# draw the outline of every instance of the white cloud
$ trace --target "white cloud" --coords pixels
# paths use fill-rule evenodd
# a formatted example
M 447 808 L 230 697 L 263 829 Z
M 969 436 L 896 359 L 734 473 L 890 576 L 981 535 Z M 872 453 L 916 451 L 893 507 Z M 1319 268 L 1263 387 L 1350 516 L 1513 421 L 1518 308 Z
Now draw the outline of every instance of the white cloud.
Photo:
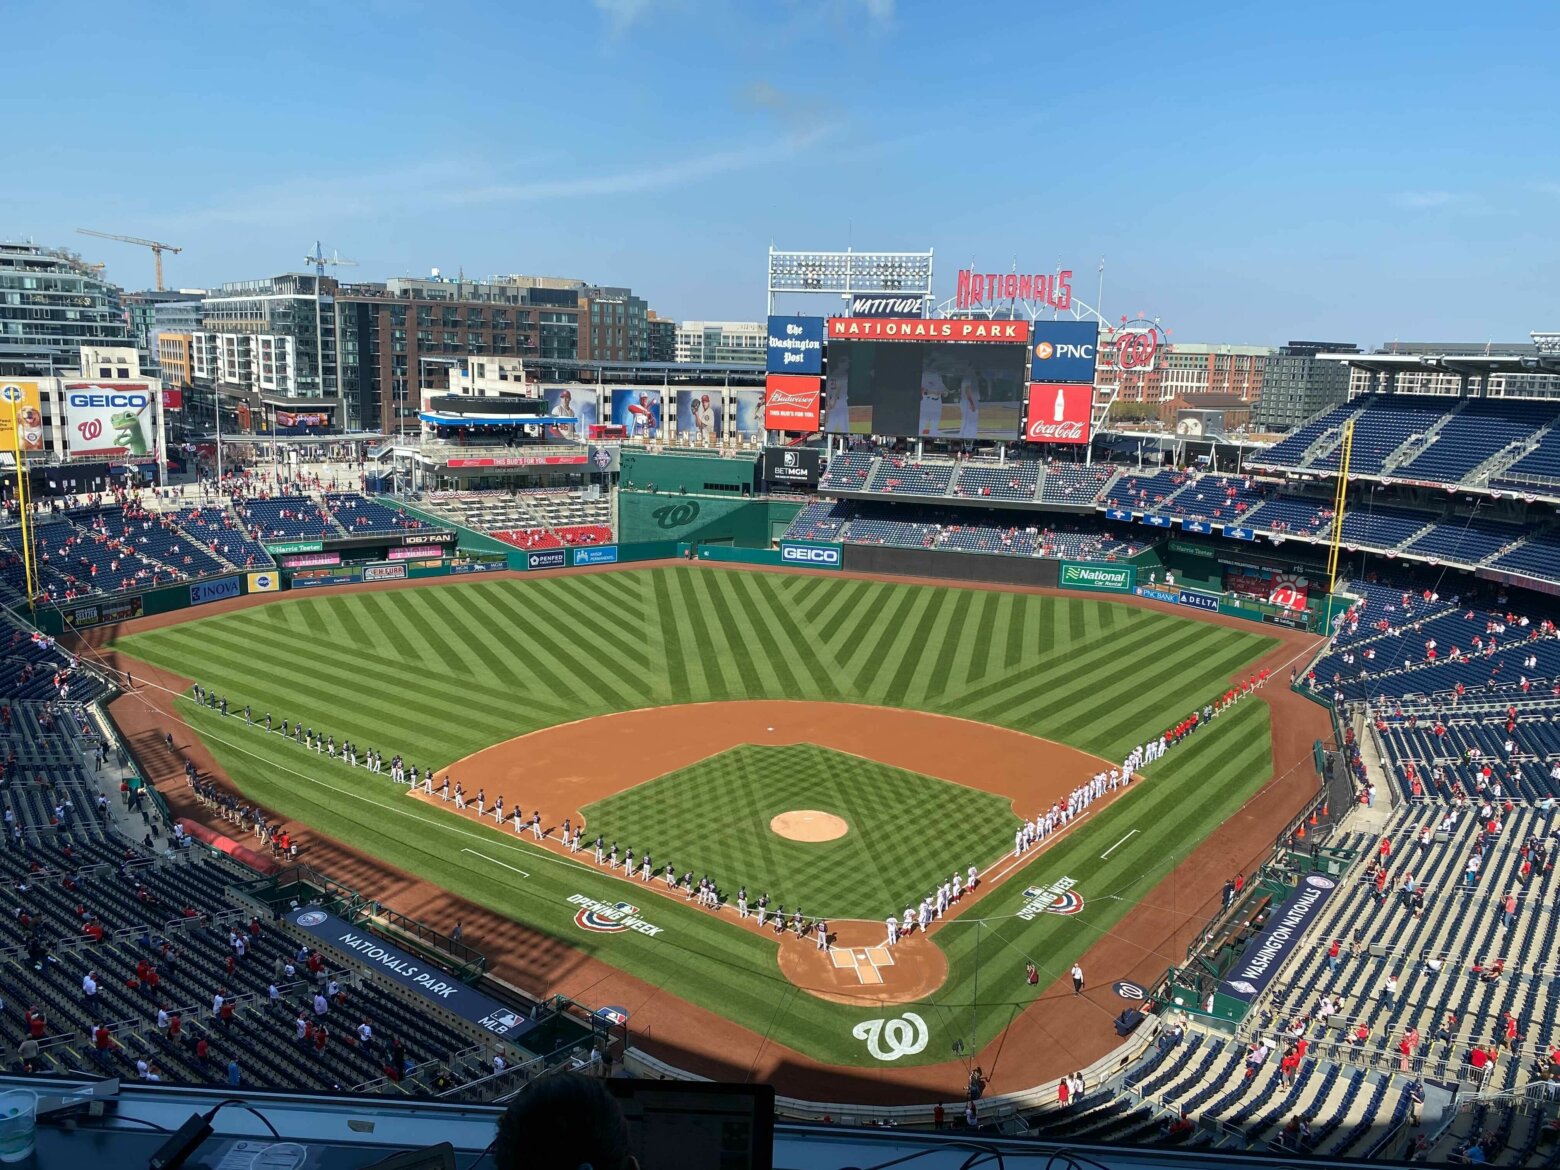
M 819 127 L 809 131 L 781 136 L 769 143 L 753 147 L 689 157 L 665 163 L 605 174 L 550 177 L 509 184 L 493 184 L 443 192 L 442 201 L 457 204 L 508 202 L 533 202 L 554 199 L 631 194 L 678 187 L 726 174 L 773 164 L 803 153 L 829 133 L 829 127 Z
M 1400 207 L 1407 209 L 1424 209 L 1446 207 L 1466 202 L 1469 197 L 1442 190 L 1417 190 L 1398 193 L 1392 196 L 1392 201 Z
M 862 5 L 867 11 L 868 16 L 876 23 L 883 26 L 889 26 L 893 24 L 896 13 L 897 0 L 861 0 Z
M 595 7 L 607 20 L 609 35 L 614 39 L 622 36 L 647 13 L 651 6 L 651 0 L 593 0 Z

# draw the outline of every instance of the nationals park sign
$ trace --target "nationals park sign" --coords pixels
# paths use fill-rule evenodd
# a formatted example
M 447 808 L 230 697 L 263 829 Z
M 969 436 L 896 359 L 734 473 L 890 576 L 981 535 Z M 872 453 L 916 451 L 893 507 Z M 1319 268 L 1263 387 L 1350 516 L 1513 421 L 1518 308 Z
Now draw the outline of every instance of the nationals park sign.
M 1064 588 L 1088 591 L 1131 593 L 1136 585 L 1136 568 L 1132 566 L 1108 565 L 1063 561 L 1060 564 L 1059 586 Z
M 370 970 L 475 1025 L 506 1040 L 515 1041 L 534 1027 L 533 1022 L 492 998 L 371 933 L 312 905 L 289 910 L 286 920 L 332 950 L 353 956 Z

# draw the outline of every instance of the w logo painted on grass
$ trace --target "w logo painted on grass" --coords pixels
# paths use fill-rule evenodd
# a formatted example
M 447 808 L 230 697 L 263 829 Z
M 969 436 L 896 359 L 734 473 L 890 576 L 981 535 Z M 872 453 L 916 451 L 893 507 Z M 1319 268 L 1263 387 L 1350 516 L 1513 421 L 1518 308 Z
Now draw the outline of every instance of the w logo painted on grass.
M 1023 920 L 1031 920 L 1040 913 L 1049 913 L 1061 915 L 1076 915 L 1084 908 L 1084 901 L 1074 888 L 1074 879 L 1064 877 L 1049 887 L 1029 887 L 1024 890 L 1025 903 L 1018 913 L 1018 917 Z
M 601 933 L 616 933 L 625 931 L 629 928 L 625 920 L 638 914 L 638 908 L 626 902 L 619 902 L 612 905 L 610 909 L 585 908 L 578 911 L 575 916 L 575 924 L 586 930 Z

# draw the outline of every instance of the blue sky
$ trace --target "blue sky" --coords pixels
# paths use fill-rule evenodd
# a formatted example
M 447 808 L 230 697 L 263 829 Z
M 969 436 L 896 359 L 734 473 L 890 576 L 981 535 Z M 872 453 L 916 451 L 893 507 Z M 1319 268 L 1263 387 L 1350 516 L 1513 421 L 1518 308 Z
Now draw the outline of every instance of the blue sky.
M 76 246 L 128 288 L 150 285 L 149 254 L 73 234 L 78 226 L 165 239 L 186 249 L 167 261 L 171 285 L 202 285 L 296 269 L 316 238 L 361 263 L 353 275 L 549 273 L 633 286 L 658 310 L 684 319 L 760 316 L 766 248 L 936 249 L 939 292 L 951 296 L 956 269 L 1075 268 L 1083 297 L 1093 300 L 1097 260 L 1106 258 L 1105 315 L 1158 315 L 1177 340 L 1270 343 L 1301 337 L 1351 341 L 1524 339 L 1531 328 L 1560 328 L 1560 155 L 1553 138 L 1560 83 L 1553 50 L 1560 12 L 1553 3 L 1308 3 L 1076 4 L 894 0 L 440 0 L 135 4 L 6 0 L 7 75 L 0 236 Z

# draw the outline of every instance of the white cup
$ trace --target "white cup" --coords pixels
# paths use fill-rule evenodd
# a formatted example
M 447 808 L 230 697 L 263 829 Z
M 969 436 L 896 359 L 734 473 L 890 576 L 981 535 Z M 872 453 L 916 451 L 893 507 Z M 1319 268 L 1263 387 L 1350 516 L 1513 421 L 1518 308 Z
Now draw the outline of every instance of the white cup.
M 37 1094 L 30 1090 L 18 1089 L 0 1093 L 0 1163 L 13 1163 L 21 1161 L 33 1153 L 36 1142 L 36 1124 Z

